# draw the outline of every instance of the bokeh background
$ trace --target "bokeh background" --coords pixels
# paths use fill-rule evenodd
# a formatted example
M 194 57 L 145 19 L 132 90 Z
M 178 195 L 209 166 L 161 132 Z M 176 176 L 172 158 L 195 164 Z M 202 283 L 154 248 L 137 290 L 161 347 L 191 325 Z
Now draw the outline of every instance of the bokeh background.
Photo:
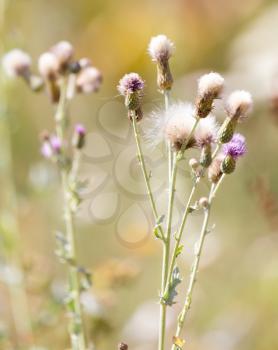
M 257 0 L 234 1 L 214 0 L 143 0 L 139 1 L 87 0 L 10 0 L 6 20 L 6 28 L 1 39 L 5 41 L 6 50 L 19 47 L 29 52 L 33 57 L 35 70 L 38 56 L 59 40 L 68 40 L 74 44 L 77 57 L 88 56 L 103 73 L 104 83 L 98 95 L 78 96 L 72 104 L 71 113 L 72 121 L 82 121 L 90 132 L 84 153 L 81 175 L 88 183 L 77 221 L 79 262 L 93 272 L 93 285 L 83 296 L 88 337 L 93 338 L 97 349 L 115 349 L 119 341 L 126 341 L 132 349 L 155 350 L 157 338 L 158 308 L 158 293 L 160 282 L 161 244 L 154 239 L 151 230 L 151 216 L 135 154 L 130 127 L 116 89 L 117 82 L 125 72 L 135 71 L 144 77 L 147 86 L 144 104 L 145 113 L 163 103 L 163 97 L 157 92 L 155 66 L 147 55 L 147 46 L 151 36 L 164 33 L 176 43 L 176 54 L 170 61 L 175 81 L 172 95 L 174 99 L 194 101 L 198 77 L 204 72 L 217 71 L 224 75 L 226 82 L 226 94 L 237 88 L 250 90 L 254 97 L 255 107 L 249 122 L 240 126 L 248 141 L 248 155 L 240 164 L 235 174 L 227 178 L 214 206 L 211 224 L 217 223 L 213 232 L 207 239 L 190 316 L 186 323 L 184 336 L 187 350 L 274 350 L 278 348 L 278 297 L 278 187 L 277 183 L 278 115 L 278 6 L 277 1 Z M 1 235 L 0 332 L 0 349 L 27 349 L 36 344 L 36 349 L 60 350 L 68 348 L 67 321 L 63 304 L 66 283 L 65 266 L 60 263 L 55 255 L 55 230 L 63 228 L 59 179 L 55 167 L 41 158 L 38 136 L 42 129 L 53 129 L 53 108 L 44 94 L 34 95 L 21 80 L 9 84 L 5 100 L 8 108 L 0 108 L 10 119 L 13 162 L 12 174 L 1 174 L 0 205 L 3 214 L 11 201 L 7 177 L 15 181 L 21 246 L 19 255 L 24 268 L 28 302 L 34 334 L 23 339 L 16 339 L 13 314 L 20 316 L 22 311 L 15 304 L 13 313 L 7 286 L 16 282 L 18 273 L 8 266 L 4 251 L 14 244 Z M 180 298 L 169 314 L 168 341 L 170 345 L 175 322 L 185 291 L 201 219 L 200 215 L 193 215 L 186 236 L 184 254 L 179 263 L 184 279 L 179 288 Z M 157 197 L 163 212 L 166 195 L 164 154 L 160 151 L 152 152 L 148 150 L 149 164 L 153 169 Z M 191 181 L 184 163 L 179 170 L 179 191 L 175 220 L 178 220 Z M 219 103 L 215 112 L 221 121 L 224 116 L 223 107 Z M 1 160 L 6 159 L 1 146 L 0 151 Z M 199 193 L 208 190 L 204 184 Z

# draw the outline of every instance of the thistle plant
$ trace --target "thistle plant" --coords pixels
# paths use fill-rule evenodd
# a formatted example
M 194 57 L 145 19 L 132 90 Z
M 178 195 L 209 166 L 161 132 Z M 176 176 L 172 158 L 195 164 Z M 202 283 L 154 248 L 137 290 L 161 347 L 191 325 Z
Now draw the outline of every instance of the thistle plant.
M 43 131 L 41 135 L 41 152 L 43 156 L 53 162 L 57 167 L 60 174 L 62 191 L 64 199 L 63 208 L 65 232 L 56 232 L 57 248 L 56 253 L 62 262 L 66 264 L 68 276 L 68 294 L 65 301 L 70 319 L 69 328 L 72 349 L 77 350 L 87 349 L 80 297 L 80 292 L 90 284 L 90 273 L 83 267 L 79 265 L 77 260 L 76 233 L 74 222 L 75 215 L 81 202 L 80 190 L 83 184 L 78 180 L 78 174 L 82 149 L 85 145 L 86 133 L 85 127 L 79 123 L 74 126 L 73 130 L 70 129 L 69 104 L 77 93 L 92 93 L 99 90 L 102 80 L 102 75 L 100 71 L 91 65 L 91 61 L 86 58 L 78 60 L 74 59 L 74 48 L 69 42 L 61 41 L 39 56 L 38 67 L 39 75 L 35 75 L 31 70 L 31 60 L 28 54 L 17 49 L 10 51 L 4 58 L 3 64 L 6 71 L 9 75 L 22 77 L 29 87 L 36 92 L 46 91 L 54 110 L 54 131 Z
M 177 319 L 177 324 L 175 334 L 171 336 L 172 342 L 172 350 L 182 348 L 185 342 L 182 336 L 185 321 L 191 305 L 192 299 L 205 239 L 210 231 L 209 222 L 211 211 L 215 197 L 225 177 L 235 171 L 238 161 L 246 152 L 246 144 L 244 136 L 235 132 L 237 125 L 246 119 L 252 107 L 252 98 L 248 92 L 239 90 L 232 93 L 225 102 L 226 118 L 220 127 L 212 113 L 216 99 L 222 99 L 224 86 L 224 79 L 220 74 L 212 72 L 204 75 L 199 78 L 195 105 L 185 101 L 173 102 L 170 97 L 173 79 L 170 69 L 169 61 L 174 52 L 174 44 L 164 35 L 159 35 L 151 39 L 148 49 L 151 59 L 157 64 L 157 83 L 159 91 L 164 97 L 164 107 L 152 112 L 149 117 L 148 129 L 142 130 L 140 121 L 144 118 L 142 105 L 144 94 L 144 80 L 136 73 L 128 73 L 119 81 L 118 90 L 124 98 L 127 114 L 133 129 L 139 163 L 141 168 L 154 219 L 154 236 L 161 241 L 163 250 L 162 259 L 162 271 L 161 286 L 159 298 L 160 306 L 160 315 L 158 341 L 158 350 L 165 350 L 167 308 L 174 304 L 178 293 L 177 287 L 181 284 L 182 280 L 179 268 L 179 257 L 183 252 L 182 240 L 188 219 L 194 211 L 203 211 L 203 221 L 200 231 L 200 235 L 196 243 L 195 255 L 183 304 Z M 161 144 L 167 148 L 168 176 L 168 206 L 167 213 L 159 213 L 156 199 L 152 191 L 151 172 L 146 163 L 142 145 L 142 131 L 146 134 L 145 139 L 154 146 Z M 192 187 L 185 200 L 183 212 L 180 218 L 178 229 L 174 228 L 172 220 L 176 198 L 176 179 L 180 175 L 178 169 L 180 162 L 189 159 L 188 166 L 192 176 Z M 196 198 L 196 190 L 201 182 L 210 182 L 209 191 Z M 199 158 L 190 156 L 191 150 L 199 150 Z

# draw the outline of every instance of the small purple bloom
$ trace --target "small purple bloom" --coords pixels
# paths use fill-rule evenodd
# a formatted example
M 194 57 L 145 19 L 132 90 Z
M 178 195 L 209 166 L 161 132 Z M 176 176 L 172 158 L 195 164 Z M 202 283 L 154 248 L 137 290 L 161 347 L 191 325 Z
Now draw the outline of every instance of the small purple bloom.
M 242 135 L 238 133 L 235 133 L 231 141 L 223 146 L 223 152 L 225 155 L 229 155 L 235 159 L 236 159 L 242 156 L 246 153 L 247 149 L 246 148 L 246 144 L 245 137 Z
M 54 135 L 55 136 L 51 136 L 50 141 L 51 146 L 53 150 L 55 153 L 59 153 L 61 151 L 62 143 L 60 138 Z
M 83 136 L 86 134 L 86 130 L 84 126 L 81 124 L 76 124 L 75 127 L 75 131 L 78 135 Z
M 50 143 L 48 141 L 44 141 L 41 148 L 41 154 L 46 158 L 52 158 L 50 157 L 54 154 L 53 153 Z
M 125 75 L 124 76 L 119 82 L 118 89 L 118 90 L 122 95 L 126 95 L 128 93 L 133 93 L 137 91 L 143 90 L 144 86 L 144 82 L 140 76 L 136 73 L 130 73 Z

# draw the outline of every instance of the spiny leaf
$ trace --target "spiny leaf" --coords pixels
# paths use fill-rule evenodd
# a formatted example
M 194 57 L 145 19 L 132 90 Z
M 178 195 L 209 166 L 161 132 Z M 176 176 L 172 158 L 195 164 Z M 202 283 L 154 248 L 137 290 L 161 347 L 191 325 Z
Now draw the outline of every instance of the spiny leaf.
M 181 280 L 180 275 L 179 268 L 176 266 L 173 271 L 172 274 L 170 283 L 168 289 L 165 293 L 162 298 L 163 303 L 164 303 L 167 305 L 171 306 L 176 303 L 175 302 L 174 300 L 178 293 L 177 294 L 176 287 L 181 283 L 182 279 Z

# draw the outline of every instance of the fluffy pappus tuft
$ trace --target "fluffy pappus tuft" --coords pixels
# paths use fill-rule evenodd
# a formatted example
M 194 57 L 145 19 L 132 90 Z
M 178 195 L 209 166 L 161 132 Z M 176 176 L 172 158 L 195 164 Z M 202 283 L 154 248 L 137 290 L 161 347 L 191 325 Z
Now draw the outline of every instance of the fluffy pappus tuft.
M 62 67 L 70 62 L 73 57 L 74 53 L 74 49 L 72 45 L 72 44 L 67 41 L 60 41 L 51 48 L 50 51 L 52 53 L 55 55 L 59 63 L 60 67 Z
M 30 73 L 31 64 L 32 62 L 31 58 L 28 54 L 23 51 L 19 49 L 14 49 L 4 55 L 2 59 L 2 65 L 4 70 L 9 77 L 25 76 Z
M 198 146 L 202 147 L 206 145 L 211 144 L 215 142 L 217 137 L 217 133 L 219 128 L 218 124 L 214 116 L 210 115 L 209 116 L 205 118 L 200 120 L 196 128 L 194 135 Z
M 38 62 L 38 69 L 41 75 L 46 79 L 53 79 L 57 77 L 59 70 L 59 63 L 56 57 L 53 53 L 47 52 L 44 53 L 40 55 Z
M 223 90 L 224 86 L 224 79 L 221 75 L 217 73 L 211 72 L 200 77 L 199 81 L 198 82 L 198 93 L 201 98 L 202 98 L 207 95 L 210 95 L 214 97 L 212 98 L 218 98 L 221 94 Z
M 253 106 L 253 102 L 252 97 L 250 93 L 244 90 L 237 90 L 230 94 L 230 95 L 227 100 L 227 110 L 231 118 L 236 117 L 239 121 L 243 121 L 247 116 L 247 114 L 251 112 Z
M 244 156 L 247 151 L 246 142 L 245 137 L 242 135 L 238 133 L 235 133 L 231 141 L 223 146 L 223 153 L 225 156 L 230 155 L 233 159 L 237 159 L 242 156 Z
M 180 150 L 183 144 L 188 141 L 187 139 L 191 132 L 193 128 L 195 122 L 194 113 L 194 108 L 191 103 L 179 102 L 172 104 L 166 112 L 164 109 L 159 109 L 151 114 L 148 119 L 148 126 L 145 131 L 145 137 L 148 142 L 151 146 L 155 146 L 164 141 L 169 141 L 175 150 Z M 194 141 L 193 139 L 188 143 L 187 147 L 193 147 Z
M 130 93 L 139 92 L 143 90 L 144 88 L 144 82 L 140 75 L 136 73 L 127 73 L 129 74 L 125 74 L 123 77 L 119 82 L 118 86 L 117 87 L 121 95 L 125 96 Z
M 153 61 L 158 61 L 169 60 L 169 59 L 173 54 L 175 49 L 174 44 L 166 35 L 161 34 L 151 38 L 148 48 L 148 52 Z
M 88 67 L 81 70 L 77 77 L 76 82 L 77 91 L 80 92 L 87 94 L 93 93 L 98 91 L 100 87 L 103 80 L 103 78 L 102 74 L 97 68 L 93 67 Z

